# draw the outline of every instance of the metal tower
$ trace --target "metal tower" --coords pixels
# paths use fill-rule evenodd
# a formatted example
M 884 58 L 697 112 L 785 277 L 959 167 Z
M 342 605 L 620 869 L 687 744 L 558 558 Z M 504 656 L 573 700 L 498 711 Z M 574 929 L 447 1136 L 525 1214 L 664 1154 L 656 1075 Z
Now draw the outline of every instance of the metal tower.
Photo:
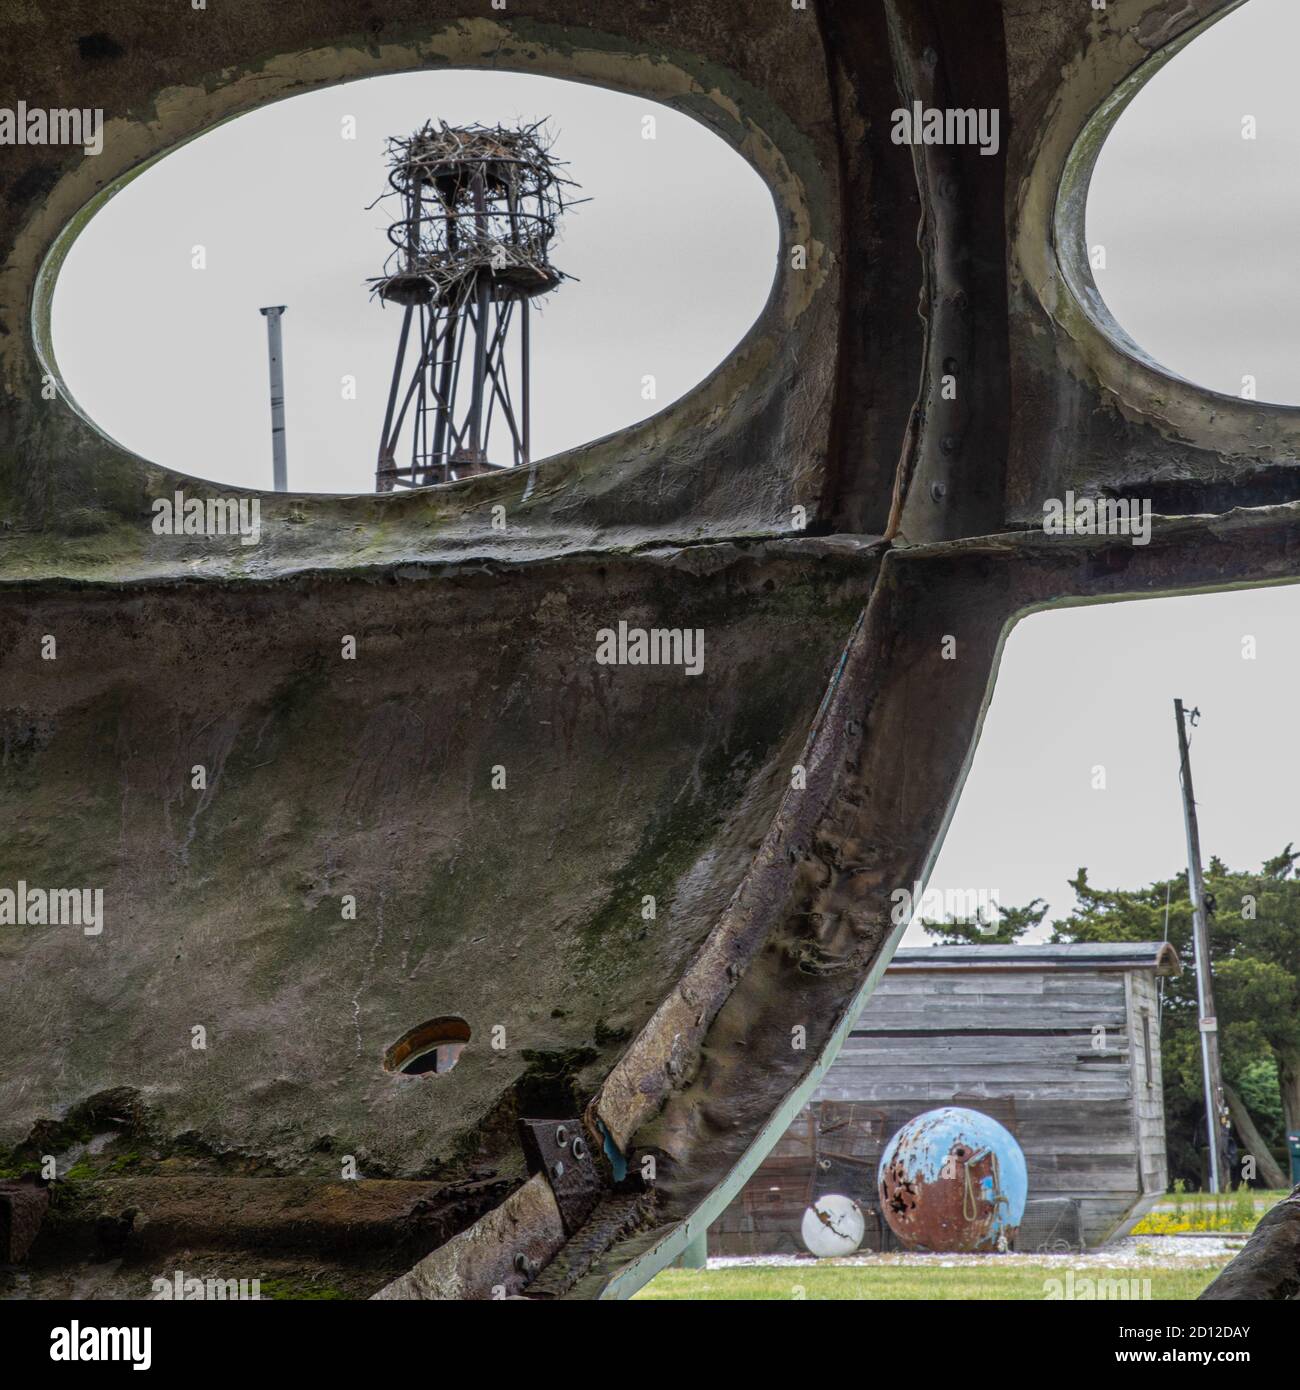
M 530 300 L 555 288 L 565 277 L 549 263 L 550 247 L 571 181 L 561 177 L 536 124 L 517 128 L 451 127 L 429 123 L 409 138 L 388 141 L 389 183 L 402 209 L 387 231 L 394 246 L 383 275 L 370 282 L 377 296 L 405 307 L 378 455 L 376 487 L 379 492 L 444 482 L 530 462 Z M 518 364 L 514 392 L 507 366 L 512 344 Z M 491 427 L 499 419 L 499 447 L 495 458 L 490 450 Z

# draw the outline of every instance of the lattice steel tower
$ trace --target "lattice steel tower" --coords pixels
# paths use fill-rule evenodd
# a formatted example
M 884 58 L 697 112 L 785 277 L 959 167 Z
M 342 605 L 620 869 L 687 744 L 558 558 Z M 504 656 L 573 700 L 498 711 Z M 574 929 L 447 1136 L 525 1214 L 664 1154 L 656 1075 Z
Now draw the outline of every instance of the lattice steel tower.
M 394 247 L 382 275 L 369 282 L 380 298 L 405 306 L 378 456 L 376 488 L 381 492 L 448 481 L 530 462 L 530 301 L 567 278 L 549 263 L 550 247 L 571 181 L 561 177 L 537 124 L 517 128 L 451 127 L 429 123 L 409 138 L 388 140 L 390 194 L 400 198 L 401 212 L 387 230 Z M 517 365 L 513 394 L 507 358 L 512 345 Z M 496 457 L 490 450 L 490 433 L 497 422 L 499 443 Z M 407 361 L 412 338 L 416 341 L 414 362 Z

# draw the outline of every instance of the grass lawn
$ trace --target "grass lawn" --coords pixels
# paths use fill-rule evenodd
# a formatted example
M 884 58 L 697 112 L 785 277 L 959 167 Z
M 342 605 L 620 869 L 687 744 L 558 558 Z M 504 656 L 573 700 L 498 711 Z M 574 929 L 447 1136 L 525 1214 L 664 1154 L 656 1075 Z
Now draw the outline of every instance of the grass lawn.
M 1243 1193 L 1239 1190 L 1230 1194 L 1214 1194 L 1204 1191 L 1170 1192 L 1162 1200 L 1161 1205 L 1172 1205 L 1180 1201 L 1183 1206 L 1203 1206 L 1232 1201 Z M 1256 1204 L 1268 1207 L 1289 1196 L 1291 1188 L 1279 1190 L 1255 1189 L 1245 1189 L 1244 1195 L 1248 1195 Z
M 724 1301 L 813 1299 L 866 1300 L 1043 1300 L 1053 1288 L 1049 1279 L 1063 1285 L 1069 1270 L 1056 1266 L 995 1264 L 991 1258 L 989 1266 L 951 1268 L 847 1265 L 830 1262 L 786 1267 L 741 1266 L 703 1270 L 665 1270 L 634 1296 L 639 1299 L 720 1300 Z M 1140 1298 L 1159 1300 L 1193 1300 L 1217 1273 L 1221 1263 L 1190 1261 L 1175 1268 L 1089 1267 L 1074 1270 L 1073 1298 L 1086 1298 L 1097 1287 L 1081 1281 L 1123 1280 L 1118 1289 Z

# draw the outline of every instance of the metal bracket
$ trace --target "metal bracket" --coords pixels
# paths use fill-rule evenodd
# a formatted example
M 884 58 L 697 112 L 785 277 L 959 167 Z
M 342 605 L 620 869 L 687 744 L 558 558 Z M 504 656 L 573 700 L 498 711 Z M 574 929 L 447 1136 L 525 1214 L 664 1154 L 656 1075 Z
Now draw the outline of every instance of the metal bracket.
M 530 1173 L 545 1172 L 560 1211 L 566 1234 L 571 1237 L 582 1227 L 606 1190 L 579 1119 L 561 1120 L 519 1120 L 521 1141 Z

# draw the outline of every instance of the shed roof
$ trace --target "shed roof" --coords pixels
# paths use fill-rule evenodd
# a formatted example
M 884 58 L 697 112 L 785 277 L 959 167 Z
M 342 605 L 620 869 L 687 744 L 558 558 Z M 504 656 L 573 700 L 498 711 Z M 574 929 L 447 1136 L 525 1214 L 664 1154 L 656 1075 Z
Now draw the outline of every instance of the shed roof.
M 1072 971 L 1150 971 L 1159 976 L 1172 976 L 1181 973 L 1181 962 L 1174 948 L 1166 942 L 1114 943 L 1054 943 L 1034 945 L 947 945 L 898 949 L 886 973 L 930 971 L 976 970 L 985 971 L 1048 970 Z

